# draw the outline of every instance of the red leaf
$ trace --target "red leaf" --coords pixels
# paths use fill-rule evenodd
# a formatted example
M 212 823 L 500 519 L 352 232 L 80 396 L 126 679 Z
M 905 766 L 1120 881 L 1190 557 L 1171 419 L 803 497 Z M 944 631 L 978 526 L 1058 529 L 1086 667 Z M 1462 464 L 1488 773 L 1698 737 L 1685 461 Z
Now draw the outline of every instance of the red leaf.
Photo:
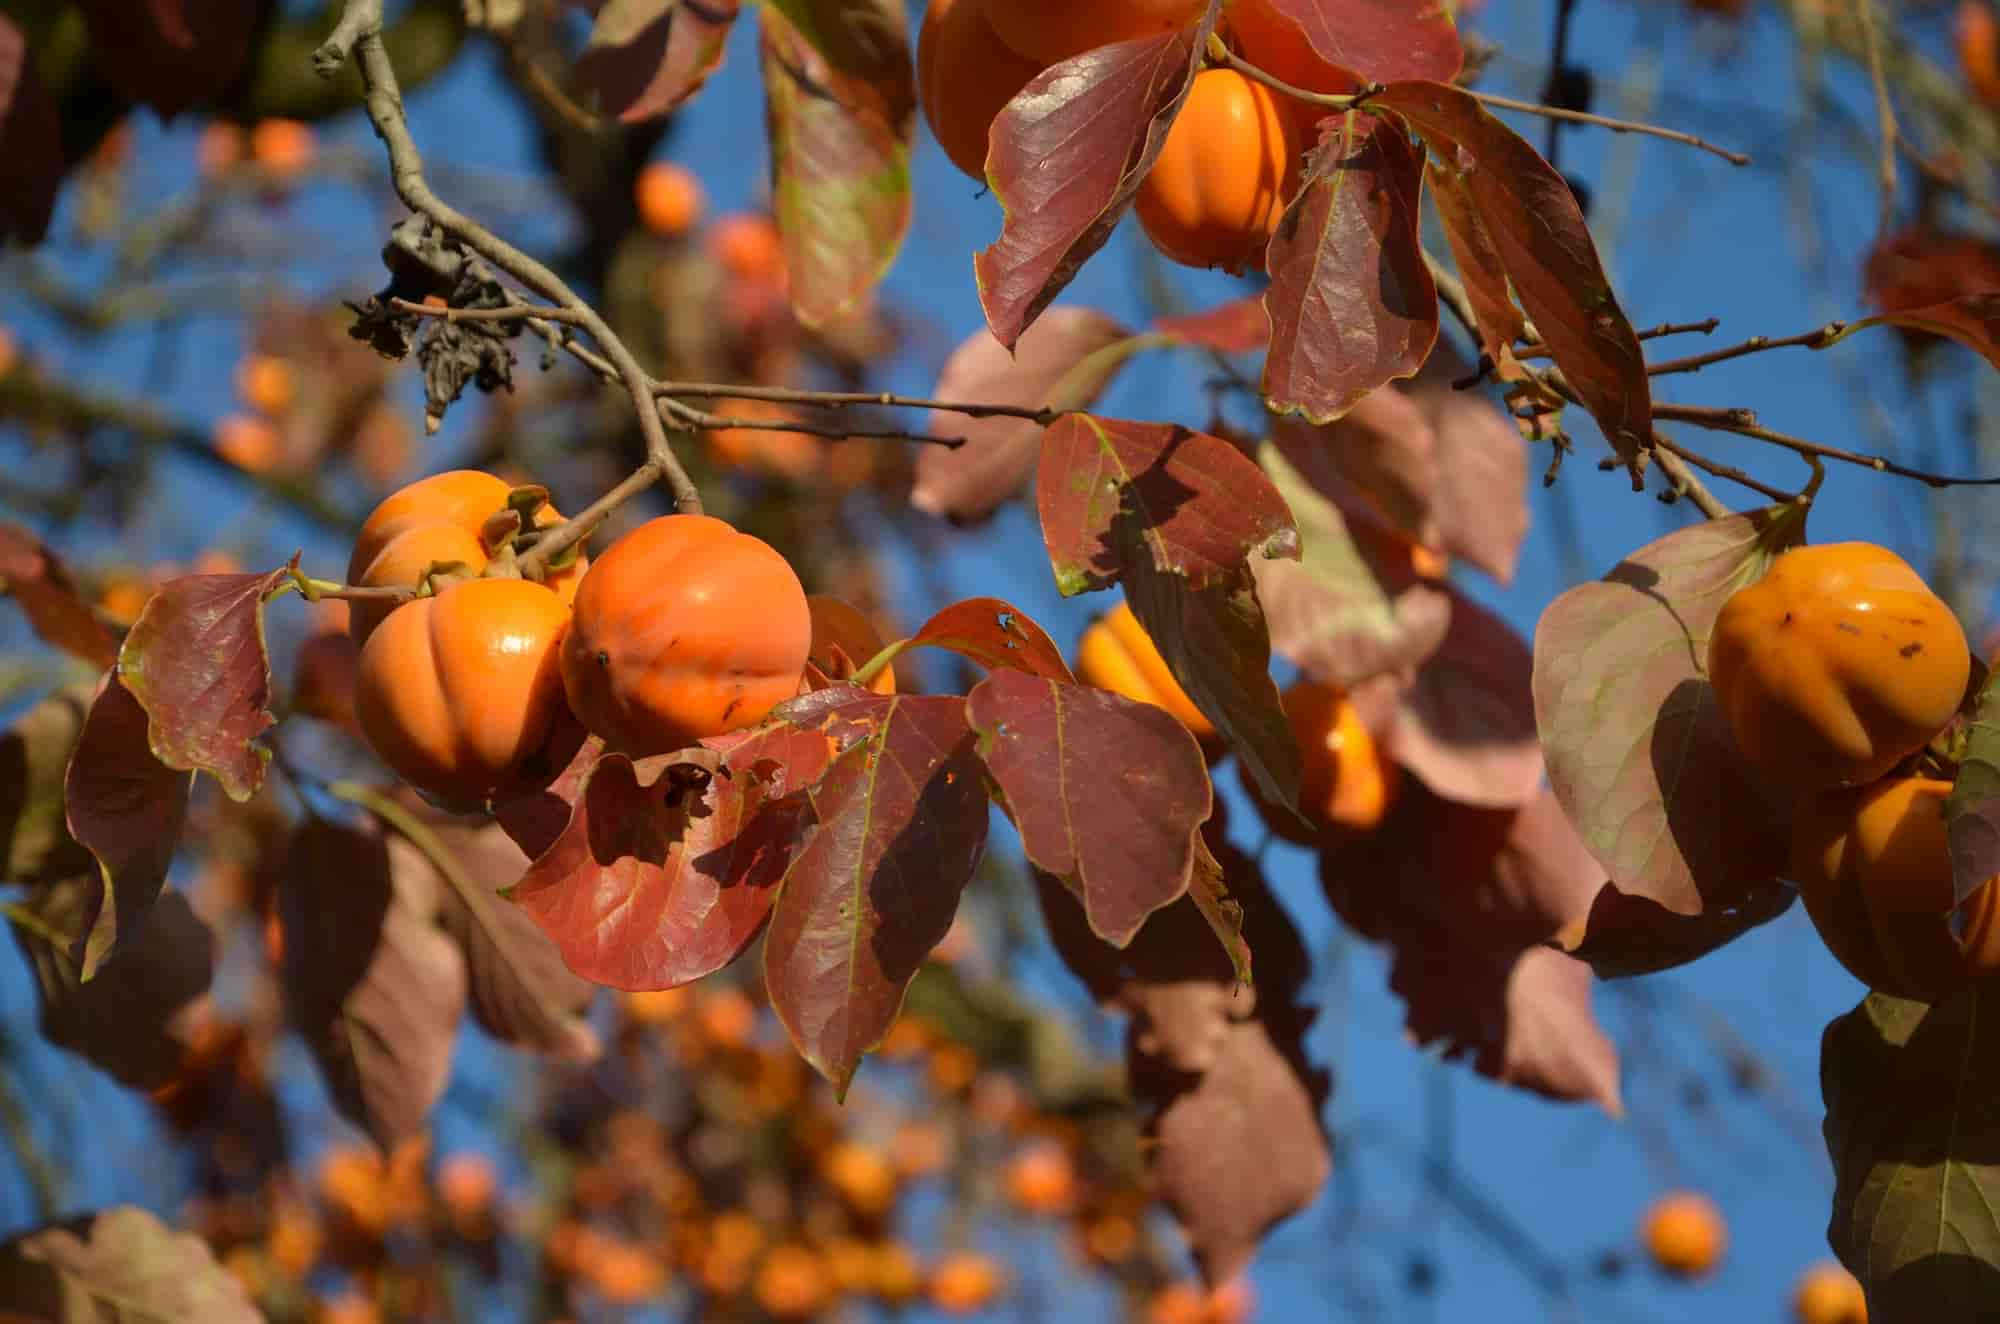
M 1455 171 L 1513 289 L 1566 377 L 1638 484 L 1637 456 L 1652 443 L 1652 408 L 1646 364 L 1635 332 L 1618 304 L 1569 183 L 1525 142 L 1463 90 L 1430 81 L 1392 84 L 1370 103 L 1400 115 L 1425 137 L 1443 170 Z
M 808 0 L 814 23 L 808 31 L 795 26 L 775 4 L 761 9 L 761 50 L 772 166 L 774 211 L 785 250 L 793 307 L 800 321 L 813 328 L 839 322 L 859 313 L 898 252 L 909 222 L 911 205 L 908 171 L 917 102 L 901 0 Z
M 1057 64 L 1031 81 L 1002 111 L 989 132 L 988 178 L 1005 212 L 1001 236 L 974 259 L 982 308 L 995 339 L 1009 350 L 1083 265 L 1109 238 L 1160 150 L 1198 67 L 1221 6 L 1213 3 L 1197 27 L 1098 48 Z
M 1622 1116 L 1617 1051 L 1594 1016 L 1591 1004 L 1591 972 L 1587 964 L 1540 946 L 1504 956 L 1470 954 L 1439 943 L 1400 946 L 1391 974 L 1391 989 L 1406 1000 L 1409 1033 L 1421 1047 L 1441 1043 L 1449 1059 L 1469 1058 L 1476 1071 L 1500 1082 L 1563 1101 L 1595 1101 L 1614 1118 Z
M 950 605 L 933 616 L 910 640 L 910 645 L 941 648 L 968 658 L 993 671 L 1010 670 L 1069 683 L 1075 680 L 1059 649 L 1038 623 L 1005 601 L 993 598 L 974 598 Z
M 963 698 L 861 696 L 852 689 L 825 691 L 785 706 L 781 715 L 842 745 L 820 781 L 806 792 L 815 823 L 792 861 L 765 940 L 765 977 L 773 1008 L 800 1052 L 843 1096 L 863 1055 L 886 1035 L 920 964 L 946 933 L 984 845 L 989 806 L 973 734 L 966 724 Z
M 40 242 L 46 233 L 64 173 L 60 123 L 56 106 L 36 71 L 24 34 L 12 19 L 0 13 L 0 158 L 8 162 L 9 185 L 0 196 L 0 244 L 16 239 L 29 246 Z
M 1132 334 L 1109 316 L 1085 306 L 1053 307 L 1021 336 L 1011 354 L 984 327 L 959 345 L 945 363 L 933 394 L 938 399 L 1063 410 L 1088 408 L 1108 384 L 1130 353 L 1105 353 Z M 981 518 L 1013 496 L 1031 473 L 1044 426 L 1032 420 L 1001 417 L 975 418 L 934 410 L 929 423 L 930 434 L 962 437 L 966 444 L 956 449 L 932 446 L 920 448 L 911 503 L 920 510 L 957 519 Z
M 89 33 L 92 59 L 98 70 L 119 92 L 169 119 L 206 98 L 212 98 L 235 82 L 248 57 L 251 37 L 258 27 L 260 0 L 151 0 L 139 7 L 125 0 L 82 0 L 81 6 Z
M 1541 786 L 1543 764 L 1532 693 L 1532 654 L 1526 641 L 1496 615 L 1453 589 L 1449 629 L 1437 651 L 1418 668 L 1414 682 L 1399 694 L 1397 718 L 1389 730 L 1390 755 L 1444 798 L 1475 806 L 1514 807 L 1531 799 Z
M 967 719 L 979 736 L 979 751 L 1020 833 L 1025 853 L 1034 867 L 1062 880 L 1082 900 L 1092 931 L 1117 947 L 1126 945 L 1151 913 L 1186 893 L 1200 826 L 1210 816 L 1213 793 L 1200 747 L 1184 726 L 1162 709 L 1092 688 L 998 670 L 966 698 Z
M 1801 507 L 1776 507 L 1684 528 L 1637 550 L 1601 581 L 1570 589 L 1549 606 L 1538 625 L 1534 645 L 1534 699 L 1551 785 L 1581 836 L 1621 889 L 1686 917 L 1737 905 L 1784 868 L 1790 805 L 1741 756 L 1706 679 L 1706 661 L 1714 619 L 1733 592 L 1760 577 L 1779 552 L 1804 540 L 1805 522 Z
M 600 108 L 622 123 L 635 123 L 663 116 L 693 96 L 722 64 L 729 34 L 740 8 L 739 0 L 629 0 L 600 9 L 588 45 L 575 62 L 579 80 L 597 91 Z
M 147 714 L 113 673 L 104 677 L 91 704 L 65 773 L 64 800 L 67 826 L 72 837 L 95 857 L 103 889 L 81 930 L 85 936 L 81 949 L 71 953 L 86 981 L 94 977 L 103 964 L 136 933 L 159 894 L 186 821 L 190 777 L 159 762 L 147 746 Z
M 1472 366 L 1447 345 L 1440 343 L 1414 381 L 1402 389 L 1420 408 L 1436 441 L 1440 482 L 1431 495 L 1430 509 L 1442 548 L 1504 584 L 1511 583 L 1531 516 L 1526 498 L 1528 447 L 1507 415 L 1485 392 L 1455 389 L 1451 383 L 1470 374 Z
M 1157 318 L 1152 330 L 1184 344 L 1228 354 L 1262 352 L 1271 341 L 1271 323 L 1261 296 L 1245 296 L 1197 312 Z
M 1866 318 L 1848 325 L 1836 340 L 1868 327 L 1884 325 L 1928 332 L 1948 338 L 1975 351 L 1996 368 L 2000 368 L 2000 292 L 1970 294 L 1922 307 L 1907 308 Z
M 453 1045 L 466 1001 L 466 972 L 457 947 L 402 895 L 392 878 L 390 858 L 382 835 L 312 818 L 294 834 L 278 905 L 285 939 L 281 979 L 292 1023 L 312 1050 L 338 1110 L 368 1131 L 385 1153 L 421 1130 L 447 1082 Z
M 1045 431 L 1036 486 L 1042 529 L 1059 590 L 1066 596 L 1111 586 L 1138 563 L 1182 577 L 1195 589 L 1234 579 L 1247 557 L 1298 557 L 1297 531 L 1281 495 L 1247 457 L 1225 440 L 1174 425 L 1136 422 L 1074 413 L 1060 420 Z
M 820 777 L 831 754 L 824 736 L 776 723 L 732 744 L 705 790 L 677 783 L 680 755 L 633 762 L 621 754 L 603 755 L 582 775 L 566 827 L 521 878 L 510 894 L 555 942 L 571 971 L 592 982 L 630 990 L 664 989 L 692 982 L 732 962 L 762 928 L 803 829 L 804 791 Z
M 1400 79 L 1432 79 L 1445 82 L 1457 77 L 1464 55 L 1450 8 L 1443 0 L 1301 0 L 1263 0 L 1267 8 L 1293 25 L 1326 69 L 1310 86 L 1336 86 L 1347 82 L 1335 76 L 1337 71 L 1352 73 L 1365 82 L 1389 82 Z
M 40 639 L 100 669 L 110 666 L 118 654 L 115 639 L 78 592 L 65 567 L 34 533 L 18 525 L 0 525 L 0 591 L 12 596 L 20 606 Z M 4 43 L 5 20 L 0 18 L 0 43 Z
M 1475 317 L 1483 354 L 1491 358 L 1502 380 L 1517 380 L 1522 374 L 1511 347 L 1525 336 L 1525 318 L 1516 305 L 1502 257 L 1479 214 L 1464 176 L 1434 160 L 1425 162 L 1424 180 L 1437 211 Z
M 1396 124 L 1349 113 L 1311 158 L 1307 186 L 1288 208 L 1266 255 L 1272 282 L 1264 297 L 1272 331 L 1262 384 L 1270 409 L 1324 423 L 1345 413 L 1370 392 L 1393 379 L 1411 376 L 1420 368 L 1438 336 L 1438 304 L 1435 286 L 1424 260 L 1419 233 L 1422 158 Z
M 127 635 L 119 655 L 119 677 L 149 714 L 148 741 L 155 756 L 168 767 L 211 773 L 233 800 L 246 801 L 261 787 L 269 754 L 255 739 L 275 721 L 269 711 L 271 675 L 263 634 L 262 603 L 289 575 L 281 570 L 262 574 L 192 575 L 170 580 L 154 594 Z

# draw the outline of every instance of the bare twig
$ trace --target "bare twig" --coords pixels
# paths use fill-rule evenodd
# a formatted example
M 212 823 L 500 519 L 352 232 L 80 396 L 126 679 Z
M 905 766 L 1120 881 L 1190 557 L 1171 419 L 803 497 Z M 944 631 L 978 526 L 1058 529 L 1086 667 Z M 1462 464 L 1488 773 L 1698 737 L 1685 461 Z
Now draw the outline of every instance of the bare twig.
M 1703 455 L 1664 435 L 1655 433 L 1654 444 L 1661 449 L 1660 464 L 1671 473 L 1670 460 L 1684 461 L 1715 477 L 1730 481 L 1756 492 L 1775 502 L 1791 501 L 1795 494 L 1757 480 L 1738 468 L 1721 463 Z M 1711 518 L 1718 517 L 1718 511 L 1704 510 Z M 1724 508 L 1719 514 L 1728 514 Z
M 1853 0 L 1862 33 L 1870 77 L 1872 82 L 1880 137 L 1877 166 L 1879 193 L 1879 232 L 1886 235 L 1895 225 L 1899 187 L 1896 163 L 1898 128 L 1885 74 L 1873 0 Z
M 597 312 L 571 290 L 554 272 L 446 203 L 433 192 L 424 175 L 422 157 L 406 122 L 396 75 L 382 41 L 382 0 L 348 0 L 332 36 L 314 53 L 314 66 L 324 76 L 332 75 L 351 55 L 358 63 L 364 86 L 364 103 L 371 123 L 388 150 L 393 188 L 407 206 L 431 220 L 458 241 L 561 309 L 567 310 L 598 345 L 629 393 L 646 444 L 647 464 L 669 483 L 678 511 L 699 514 L 702 505 L 695 486 L 672 449 L 650 390 L 650 381 L 631 352 Z
M 1823 348 L 1835 341 L 1846 328 L 1846 323 L 1836 321 L 1806 333 L 1780 338 L 1756 336 L 1734 345 L 1682 358 L 1649 364 L 1648 373 L 1655 376 L 1693 372 L 1709 365 L 1744 356 L 1787 347 Z
M 1868 455 L 1810 441 L 1762 427 L 1753 412 L 1745 409 L 1731 409 L 1655 403 L 1654 417 L 1659 420 L 1685 422 L 1712 430 L 1732 433 L 1764 441 L 1787 448 L 1802 456 L 1833 460 L 1921 482 L 1933 488 L 1960 486 L 2000 486 L 2000 476 L 1982 477 L 1943 475 L 1903 465 L 1878 455 Z
M 1651 328 L 1636 330 L 1636 337 L 1643 341 L 1687 334 L 1711 335 L 1720 325 L 1720 318 L 1711 317 L 1698 322 L 1676 323 L 1663 323 Z M 1538 342 L 1519 347 L 1515 352 L 1516 358 L 1525 360 L 1550 357 L 1550 352 L 1546 346 Z
M 1008 417 L 1050 426 L 1066 412 L 1051 408 L 992 403 L 950 401 L 880 392 L 832 392 L 765 386 L 714 383 L 658 382 L 655 389 L 662 395 L 704 398 L 734 398 L 797 404 L 818 408 L 853 406 L 923 409 L 960 414 L 971 418 Z
M 1665 139 L 1711 153 L 1739 167 L 1752 164 L 1749 156 L 1711 143 L 1693 134 L 1640 122 L 1602 116 L 1587 112 L 1566 110 L 1486 92 L 1469 90 L 1467 94 L 1484 104 L 1502 109 L 1576 123 L 1590 124 L 1618 133 L 1633 133 Z

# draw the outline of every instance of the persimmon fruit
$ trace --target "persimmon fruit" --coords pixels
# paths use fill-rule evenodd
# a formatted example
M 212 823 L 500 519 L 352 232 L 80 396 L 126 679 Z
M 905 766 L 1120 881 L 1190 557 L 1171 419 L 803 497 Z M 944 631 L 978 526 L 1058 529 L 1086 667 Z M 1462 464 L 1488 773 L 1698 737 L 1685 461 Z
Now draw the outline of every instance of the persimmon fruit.
M 857 608 L 841 599 L 822 595 L 807 598 L 812 630 L 809 660 L 831 679 L 843 680 L 848 678 L 886 647 L 886 642 L 869 618 Z M 875 693 L 886 696 L 897 693 L 893 663 L 886 666 L 871 679 L 868 688 Z
M 797 482 L 813 477 L 821 466 L 823 442 L 818 436 L 784 427 L 759 425 L 794 425 L 803 421 L 799 412 L 780 402 L 746 399 L 726 401 L 712 412 L 718 417 L 729 420 L 732 426 L 707 429 L 704 434 L 710 454 L 722 465 L 763 473 Z
M 656 161 L 644 166 L 635 182 L 635 201 L 639 219 L 652 232 L 668 238 L 683 236 L 698 223 L 705 205 L 705 193 L 698 177 L 684 166 L 674 162 Z
M 934 1266 L 929 1277 L 928 1296 L 933 1307 L 947 1314 L 970 1314 L 984 1309 L 1000 1295 L 1003 1283 L 1000 1267 L 991 1257 L 974 1252 L 955 1252 L 945 1257 Z
M 432 475 L 407 485 L 385 499 L 368 516 L 356 538 L 347 573 L 349 585 L 416 587 L 434 567 L 458 563 L 473 577 L 487 570 L 495 550 L 482 539 L 488 521 L 505 510 L 514 485 L 497 476 L 480 470 L 455 470 Z M 397 604 L 354 601 L 350 617 L 350 634 L 360 646 Z M 565 605 L 573 600 L 589 561 L 580 553 L 575 561 L 548 574 L 545 583 Z M 535 526 L 542 529 L 562 522 L 562 515 L 545 503 L 534 515 Z
M 999 0 L 990 6 L 990 20 L 998 39 L 1014 52 L 1045 67 L 1104 45 L 1165 34 L 1195 22 L 1205 6 L 1204 0 Z
M 1206 746 L 1219 746 L 1220 736 L 1212 722 L 1194 705 L 1173 675 L 1164 656 L 1126 602 L 1122 602 L 1086 629 L 1078 649 L 1076 673 L 1081 682 L 1165 709 L 1191 731 Z
M 1296 189 L 1302 144 L 1298 126 L 1275 92 L 1231 69 L 1208 69 L 1197 75 L 1156 159 L 1135 196 L 1135 210 L 1144 231 L 1162 255 L 1185 265 L 1239 272 L 1248 266 L 1261 266 L 1264 248 L 1282 215 L 1286 198 Z
M 783 284 L 786 272 L 786 263 L 781 238 L 771 217 L 756 213 L 738 212 L 720 216 L 709 230 L 708 249 L 727 273 L 741 280 L 766 284 Z
M 316 137 L 311 127 L 297 120 L 270 117 L 255 124 L 249 134 L 250 155 L 256 163 L 276 175 L 288 177 L 298 174 L 310 166 L 316 154 Z
M 1649 1254 L 1661 1269 L 1677 1277 L 1700 1277 L 1713 1271 L 1720 1262 L 1728 1241 L 1727 1225 L 1719 1208 L 1708 1197 L 1694 1192 L 1679 1191 L 1666 1194 L 1654 1202 L 1646 1212 L 1642 1226 L 1642 1238 Z
M 920 101 L 932 132 L 950 160 L 966 175 L 984 184 L 991 125 L 1004 107 L 1047 65 L 1043 62 L 1020 54 L 1002 42 L 993 27 L 988 10 L 1010 8 L 1013 0 L 935 0 L 927 7 L 916 54 Z
M 752 726 L 797 691 L 811 644 L 811 613 L 798 577 L 780 554 L 761 540 L 704 515 L 668 515 L 626 533 L 593 563 L 576 590 L 573 620 L 561 653 L 563 683 L 572 708 L 587 728 L 627 754 L 642 756 L 684 748 L 702 738 Z
M 290 362 L 282 356 L 267 354 L 252 354 L 244 358 L 237 368 L 235 383 L 239 397 L 250 407 L 267 416 L 280 417 L 289 411 L 297 396 L 297 378 Z
M 1854 542 L 1794 548 L 1780 555 L 1763 578 L 1737 592 L 1726 602 L 1715 623 L 1708 654 L 1709 679 L 1739 749 L 1748 760 L 1779 785 L 1798 791 L 1875 781 L 1944 728 L 1964 698 L 1972 664 L 1966 635 L 1949 608 L 1898 555 L 1874 544 Z
M 1960 936 L 1954 937 L 1949 921 L 1954 889 L 1943 807 L 1952 784 L 1929 778 L 1888 778 L 1865 787 L 1828 790 L 1803 800 L 1794 814 L 1790 869 L 1809 914 L 1827 947 L 1856 978 L 1878 991 L 1927 1002 L 1940 1000 L 2000 968 L 2000 890 L 1990 878 L 1964 904 Z
M 1798 1324 L 1867 1324 L 1868 1314 L 1865 1293 L 1859 1281 L 1840 1264 L 1829 1261 L 1813 1265 L 1801 1275 L 1793 1296 L 1793 1312 Z
M 355 688 L 355 716 L 368 743 L 390 768 L 413 786 L 452 806 L 473 806 L 538 789 L 560 771 L 571 754 L 558 655 L 569 612 L 552 590 L 521 579 L 485 578 L 453 584 L 440 593 L 400 605 L 373 631 L 362 650 Z
M 232 465 L 248 473 L 261 474 L 269 472 L 277 466 L 283 450 L 282 439 L 278 431 L 268 420 L 253 414 L 230 414 L 218 421 L 213 434 L 213 445 L 218 455 Z
M 1953 43 L 1962 75 L 1968 88 L 1983 102 L 1989 105 L 2000 104 L 2000 17 L 1996 17 L 1991 0 L 1961 0 L 1954 21 Z
M 1336 827 L 1366 832 L 1382 824 L 1401 787 L 1401 768 L 1384 754 L 1358 709 L 1340 689 L 1301 679 L 1286 690 L 1280 698 L 1301 758 L 1299 806 L 1305 819 L 1319 829 Z M 1291 814 L 1272 811 L 1258 798 L 1266 823 L 1275 834 L 1293 841 L 1308 841 Z

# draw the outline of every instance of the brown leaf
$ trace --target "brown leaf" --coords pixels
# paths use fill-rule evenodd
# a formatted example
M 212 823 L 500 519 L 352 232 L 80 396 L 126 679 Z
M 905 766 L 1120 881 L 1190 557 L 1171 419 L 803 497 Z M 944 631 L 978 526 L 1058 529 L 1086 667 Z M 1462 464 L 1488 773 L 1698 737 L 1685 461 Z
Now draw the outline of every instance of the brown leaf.
M 1850 323 L 1829 344 L 1868 327 L 1882 325 L 1922 331 L 1948 338 L 1975 351 L 1991 365 L 2000 369 L 2000 290 L 1968 294 L 1920 307 L 1903 308 Z
M 1063 410 L 1089 408 L 1130 353 L 1108 353 L 1132 334 L 1108 315 L 1084 306 L 1052 307 L 1020 336 L 1011 354 L 984 327 L 960 344 L 943 366 L 933 394 L 937 399 Z M 1000 417 L 976 418 L 934 410 L 927 431 L 966 440 L 957 450 L 936 446 L 920 448 L 911 502 L 918 510 L 959 520 L 979 519 L 1013 497 L 1033 470 L 1044 426 L 1032 420 Z
M 1320 77 L 1307 84 L 1312 87 L 1345 85 L 1341 72 L 1357 76 L 1365 83 L 1421 78 L 1449 81 L 1458 74 L 1464 53 L 1449 6 L 1440 0 L 1266 0 L 1269 9 L 1293 26 L 1318 63 Z
M 1438 303 L 1434 283 L 1423 257 L 1419 233 L 1422 156 L 1393 122 L 1353 112 L 1333 121 L 1338 127 L 1309 158 L 1308 183 L 1289 207 L 1270 244 L 1266 262 L 1273 281 L 1264 295 L 1272 332 L 1261 385 L 1270 409 L 1321 424 L 1341 416 L 1388 380 L 1413 376 L 1430 352 L 1438 332 Z
M 148 713 L 148 742 L 155 758 L 170 768 L 211 773 L 233 800 L 246 801 L 261 787 L 269 754 L 256 738 L 272 725 L 270 668 L 263 627 L 263 602 L 290 577 L 283 569 L 262 574 L 190 575 L 169 580 L 155 592 L 128 633 L 119 652 L 118 671 L 121 681 Z
M 12 596 L 21 607 L 39 638 L 100 670 L 111 665 L 117 654 L 116 640 L 78 592 L 65 567 L 31 531 L 17 524 L 0 525 L 0 591 Z M 4 33 L 5 18 L 0 18 L 0 33 Z
M 155 759 L 148 745 L 146 712 L 112 673 L 107 673 L 94 696 L 66 768 L 64 784 L 65 823 L 72 838 L 90 851 L 97 861 L 101 888 L 82 927 L 82 946 L 72 953 L 84 980 L 90 980 L 119 947 L 136 933 L 158 896 L 185 825 L 191 778 Z
M 264 1317 L 250 1301 L 238 1279 L 219 1264 L 205 1242 L 193 1233 L 175 1232 L 143 1208 L 122 1206 L 80 1215 L 18 1235 L 0 1247 L 0 1315 L 13 1320 L 58 1321 L 62 1324 L 137 1324 L 141 1321 L 200 1321 L 204 1324 L 261 1324 Z
M 1511 582 L 1531 518 L 1526 494 L 1529 457 L 1527 444 L 1504 412 L 1485 392 L 1454 389 L 1452 383 L 1470 375 L 1473 368 L 1446 343 L 1440 343 L 1413 381 L 1401 389 L 1420 407 L 1435 439 L 1439 483 L 1431 495 L 1430 508 L 1442 549 L 1478 568 L 1503 585 Z
M 1437 651 L 1418 668 L 1414 681 L 1399 693 L 1397 714 L 1386 742 L 1391 756 L 1444 798 L 1476 806 L 1513 807 L 1532 799 L 1542 783 L 1543 764 L 1532 693 L 1532 654 L 1526 641 L 1494 613 L 1452 589 L 1449 628 Z
M 1271 341 L 1271 323 L 1261 296 L 1248 296 L 1231 300 L 1197 312 L 1160 317 L 1153 323 L 1153 330 L 1184 344 L 1227 354 L 1239 354 L 1263 351 Z
M 467 997 L 466 966 L 458 948 L 397 890 L 383 834 L 313 818 L 293 835 L 278 908 L 285 938 L 281 978 L 291 1022 L 312 1050 L 338 1109 L 370 1134 L 385 1153 L 420 1131 L 449 1078 L 452 1049 Z
M 622 123 L 637 123 L 664 115 L 692 97 L 722 64 L 728 37 L 740 9 L 739 0 L 611 0 L 598 11 L 587 47 L 576 59 L 577 78 L 597 92 L 600 108 Z
M 1433 159 L 1426 162 L 1424 175 L 1427 191 L 1433 200 L 1476 320 L 1481 352 L 1493 362 L 1502 380 L 1517 380 L 1523 375 L 1511 347 L 1525 337 L 1526 318 L 1515 302 L 1501 253 L 1480 215 L 1465 176 Z
M 35 69 L 33 53 L 28 49 L 25 36 L 12 19 L 0 14 L 0 158 L 8 162 L 9 187 L 0 194 L 0 244 L 15 240 L 30 246 L 44 238 L 57 199 L 64 170 L 60 123 L 56 106 Z

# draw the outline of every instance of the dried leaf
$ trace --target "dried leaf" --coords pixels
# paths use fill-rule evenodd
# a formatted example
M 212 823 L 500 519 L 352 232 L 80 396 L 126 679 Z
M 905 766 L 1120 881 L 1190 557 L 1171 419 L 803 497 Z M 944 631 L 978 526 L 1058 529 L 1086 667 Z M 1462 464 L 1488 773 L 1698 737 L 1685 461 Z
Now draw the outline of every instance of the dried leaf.
M 1150 914 L 1186 893 L 1200 826 L 1210 816 L 1213 794 L 1201 749 L 1189 731 L 1163 709 L 1097 689 L 1001 670 L 985 679 L 966 699 L 967 720 L 979 736 L 979 751 L 1022 838 L 1023 850 L 1034 867 L 1064 882 L 1081 900 L 1093 932 L 1114 946 L 1125 946 Z
M 1760 577 L 1777 554 L 1804 539 L 1804 514 L 1798 507 L 1775 507 L 1678 530 L 1634 552 L 1602 581 L 1570 589 L 1544 611 L 1534 640 L 1536 716 L 1553 789 L 1583 839 L 1621 889 L 1686 917 L 1736 906 L 1783 869 L 1790 809 L 1739 754 L 1705 676 L 1709 639 L 1719 609 L 1736 590 Z
M 692 97 L 722 64 L 729 34 L 739 11 L 741 0 L 609 0 L 598 12 L 588 44 L 575 63 L 578 78 L 596 91 L 601 109 L 622 123 L 637 123 L 665 115 Z
M 153 595 L 125 638 L 118 661 L 120 680 L 148 713 L 148 742 L 155 757 L 170 768 L 211 773 L 233 800 L 246 801 L 260 789 L 270 754 L 256 739 L 275 722 L 270 712 L 271 676 L 263 629 L 263 601 L 289 578 L 285 570 L 260 574 L 191 575 L 170 580 Z
M 111 665 L 117 655 L 117 645 L 109 629 L 98 619 L 88 603 L 80 596 L 66 569 L 40 539 L 22 525 L 0 525 L 0 589 L 19 604 L 39 638 L 100 670 Z M 0 44 L 4 44 L 5 19 L 0 17 Z
M 205 1242 L 193 1233 L 177 1233 L 144 1209 L 120 1205 L 104 1211 L 80 1215 L 18 1235 L 0 1247 L 0 1316 L 11 1320 L 58 1321 L 62 1324 L 138 1324 L 142 1321 L 200 1321 L 204 1324 L 261 1324 L 264 1315 L 252 1305 L 238 1279 L 219 1264 Z
M 1021 335 L 1010 354 L 984 327 L 960 344 L 945 363 L 934 391 L 935 398 L 1064 410 L 1088 408 L 1109 383 L 1131 352 L 1106 352 L 1132 339 L 1130 332 L 1108 315 L 1082 305 L 1051 308 Z M 932 412 L 929 433 L 963 438 L 966 444 L 954 450 L 935 446 L 920 449 L 911 503 L 919 510 L 960 520 L 981 518 L 1014 496 L 1033 469 L 1044 426 L 1032 420 L 1002 417 L 976 418 L 945 412 Z

